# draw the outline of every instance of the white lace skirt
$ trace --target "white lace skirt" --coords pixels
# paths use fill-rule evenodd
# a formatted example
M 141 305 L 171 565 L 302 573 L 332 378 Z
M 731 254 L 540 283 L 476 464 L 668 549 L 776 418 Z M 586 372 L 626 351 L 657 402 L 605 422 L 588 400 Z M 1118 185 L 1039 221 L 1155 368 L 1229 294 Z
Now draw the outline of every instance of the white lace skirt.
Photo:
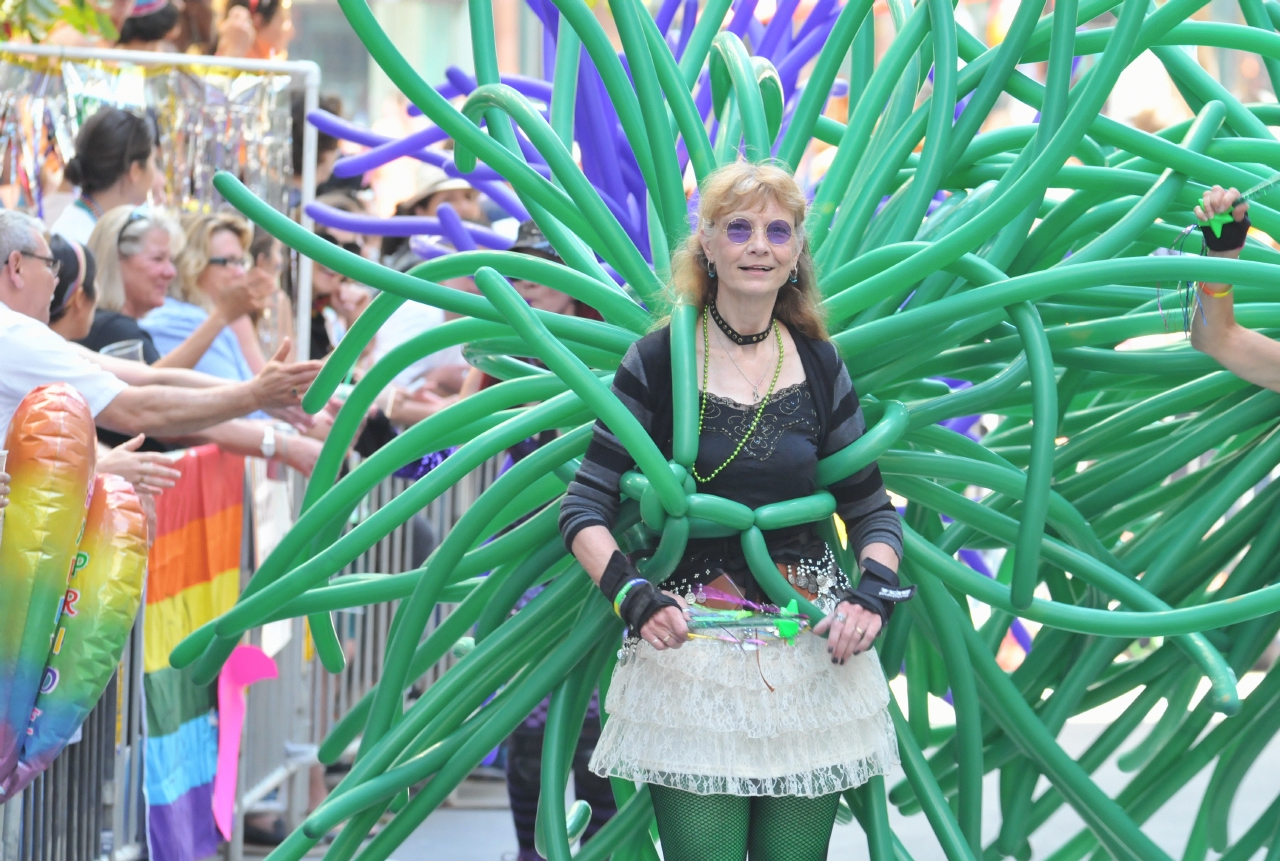
M 615 670 L 605 704 L 607 720 L 590 762 L 592 772 L 703 794 L 815 797 L 859 786 L 874 776 L 885 774 L 898 762 L 896 735 L 887 708 L 889 690 L 874 649 L 849 659 L 843 666 L 833 664 L 825 650 L 826 639 L 803 633 L 794 646 L 774 645 L 748 652 L 722 641 L 692 640 L 679 649 L 659 652 L 646 642 L 628 647 Z

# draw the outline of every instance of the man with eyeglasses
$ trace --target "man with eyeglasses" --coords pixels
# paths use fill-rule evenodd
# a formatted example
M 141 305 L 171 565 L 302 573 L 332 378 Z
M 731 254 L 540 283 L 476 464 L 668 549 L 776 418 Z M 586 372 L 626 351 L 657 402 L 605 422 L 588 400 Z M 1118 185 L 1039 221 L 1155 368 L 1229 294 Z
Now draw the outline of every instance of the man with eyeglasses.
M 18 211 L 0 210 L 0 439 L 6 431 L 19 402 L 35 387 L 52 382 L 68 382 L 85 398 L 99 426 L 131 436 L 142 433 L 166 436 L 187 435 L 258 410 L 295 407 L 319 370 L 321 362 L 285 364 L 278 360 L 288 346 L 253 379 L 241 383 L 225 384 L 188 371 L 171 377 L 191 387 L 161 384 L 132 386 L 85 358 L 79 350 L 47 327 L 50 303 L 57 280 L 58 263 L 52 254 L 41 222 Z

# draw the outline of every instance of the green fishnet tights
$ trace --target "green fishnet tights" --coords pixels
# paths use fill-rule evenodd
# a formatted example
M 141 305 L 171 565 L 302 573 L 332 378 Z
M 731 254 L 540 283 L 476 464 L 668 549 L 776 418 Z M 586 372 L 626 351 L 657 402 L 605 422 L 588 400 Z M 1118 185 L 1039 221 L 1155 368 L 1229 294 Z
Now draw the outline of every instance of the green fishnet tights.
M 666 861 L 742 861 L 749 856 L 752 861 L 825 861 L 838 804 L 839 793 L 814 798 L 716 795 L 701 795 L 650 784 L 651 797 Z

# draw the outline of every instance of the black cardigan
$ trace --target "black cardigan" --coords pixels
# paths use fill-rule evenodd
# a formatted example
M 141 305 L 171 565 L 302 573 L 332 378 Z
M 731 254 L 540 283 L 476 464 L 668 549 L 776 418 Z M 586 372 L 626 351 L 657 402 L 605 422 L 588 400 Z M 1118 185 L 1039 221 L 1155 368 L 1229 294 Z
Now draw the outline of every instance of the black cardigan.
M 629 349 L 614 377 L 613 391 L 647 431 L 665 456 L 671 458 L 673 429 L 673 406 L 669 326 L 644 336 Z M 846 447 L 865 432 L 865 421 L 850 376 L 833 343 L 809 338 L 788 326 L 800 358 L 819 419 L 818 457 L 826 457 Z M 592 439 L 581 466 L 562 503 L 559 524 L 566 547 L 570 548 L 578 532 L 591 525 L 614 526 L 620 504 L 619 485 L 621 475 L 634 467 L 634 461 L 604 423 L 597 421 Z M 902 534 L 899 516 L 889 499 L 877 466 L 873 463 L 827 488 L 837 500 L 837 510 L 846 524 L 850 546 L 860 559 L 862 548 L 874 541 L 885 542 L 902 556 Z

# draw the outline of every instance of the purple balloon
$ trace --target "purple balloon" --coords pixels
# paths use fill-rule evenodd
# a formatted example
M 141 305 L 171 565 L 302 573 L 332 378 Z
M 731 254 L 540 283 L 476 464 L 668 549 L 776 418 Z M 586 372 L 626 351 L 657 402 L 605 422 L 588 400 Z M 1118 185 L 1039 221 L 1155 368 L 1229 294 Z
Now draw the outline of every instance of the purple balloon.
M 450 204 L 444 203 L 437 208 L 437 217 L 440 228 L 440 235 L 449 240 L 458 251 L 471 251 L 478 250 L 478 245 L 468 229 L 470 225 L 466 225 Z
M 441 257 L 454 252 L 450 249 L 433 241 L 425 235 L 409 237 L 410 249 L 424 261 Z
M 790 31 L 792 16 L 800 0 L 782 0 L 778 4 L 775 12 L 761 39 L 755 47 L 754 54 L 771 59 L 778 46 L 783 34 L 783 30 Z
M 611 131 L 616 121 L 608 104 L 607 95 L 603 95 L 604 86 L 594 66 L 585 55 L 579 82 L 578 114 L 576 118 L 576 136 L 584 150 L 584 163 L 586 158 L 585 146 L 589 146 L 594 157 L 593 171 L 597 178 L 592 184 L 602 188 L 616 201 L 625 200 L 628 187 L 623 183 L 621 166 L 618 157 L 616 145 Z
M 685 0 L 683 18 L 678 42 L 674 54 L 675 60 L 679 61 L 683 56 L 688 44 L 695 26 L 698 13 L 698 0 Z
M 795 38 L 797 42 L 803 39 L 816 26 L 830 16 L 835 5 L 835 0 L 817 0 L 808 15 L 803 22 Z M 840 10 L 836 10 L 837 15 Z
M 833 16 L 793 46 L 777 65 L 778 74 L 783 86 L 784 99 L 790 101 L 796 90 L 796 83 L 801 70 L 821 49 L 827 41 L 837 16 Z
M 390 218 L 350 213 L 316 202 L 307 205 L 306 212 L 320 225 L 365 235 L 396 236 L 406 237 L 425 234 L 442 235 L 444 231 L 440 218 L 421 216 L 398 216 Z M 475 224 L 464 224 L 464 228 L 473 240 L 487 247 L 502 250 L 509 248 L 512 241 L 490 229 Z
M 725 30 L 739 36 L 741 38 L 753 20 L 753 16 L 758 0 L 740 0 L 735 8 L 733 17 Z
M 1015 618 L 1011 623 L 1009 631 L 1011 632 L 1021 648 L 1028 654 L 1033 648 L 1033 640 L 1029 633 L 1020 619 Z
M 679 5 L 680 0 L 663 0 L 662 4 L 655 16 L 655 22 L 660 32 L 666 36 L 674 19 L 675 12 Z M 688 26 L 686 22 L 682 27 Z
M 334 164 L 334 175 L 341 178 L 356 176 L 377 168 L 400 157 L 411 156 L 428 145 L 448 139 L 448 133 L 436 126 L 432 126 L 399 139 L 392 139 L 385 143 L 375 146 L 366 152 L 341 158 Z
M 529 218 L 528 212 L 515 195 L 505 184 L 504 178 L 491 168 L 479 163 L 471 174 L 462 174 L 448 155 L 442 152 L 423 149 L 407 156 L 442 168 L 448 175 L 466 180 L 500 206 L 512 216 L 522 221 Z M 354 125 L 339 117 L 324 111 L 318 110 L 308 114 L 308 120 L 320 130 L 335 137 L 368 146 L 378 146 L 396 140 Z M 539 172 L 549 176 L 549 169 L 544 166 L 532 166 Z

